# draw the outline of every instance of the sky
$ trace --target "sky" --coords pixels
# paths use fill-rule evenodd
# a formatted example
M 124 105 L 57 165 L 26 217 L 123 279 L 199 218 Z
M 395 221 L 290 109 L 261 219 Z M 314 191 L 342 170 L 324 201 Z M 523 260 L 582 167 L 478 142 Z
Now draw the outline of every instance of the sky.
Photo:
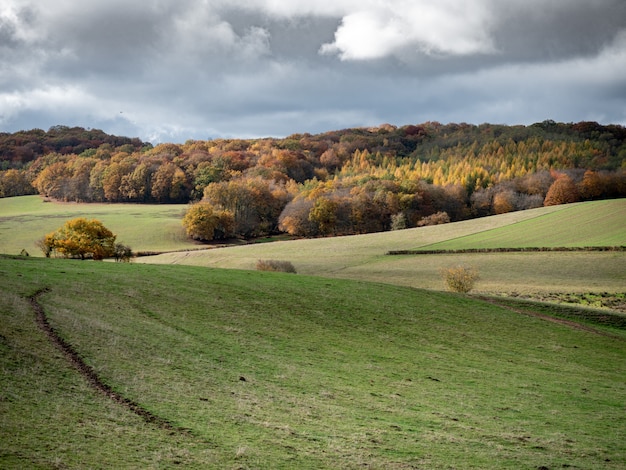
M 2 0 L 0 7 L 0 133 L 62 125 L 90 128 L 153 142 L 184 142 L 190 139 L 278 137 L 389 123 L 398 126 L 426 122 L 525 125 L 550 119 L 561 122 L 596 121 L 600 123 L 626 125 L 626 0 L 71 0 Z

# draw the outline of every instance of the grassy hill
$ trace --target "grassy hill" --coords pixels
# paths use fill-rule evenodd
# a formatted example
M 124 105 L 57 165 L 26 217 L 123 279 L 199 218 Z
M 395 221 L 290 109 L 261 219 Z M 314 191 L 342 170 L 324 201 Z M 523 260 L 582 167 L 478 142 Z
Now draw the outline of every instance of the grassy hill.
M 93 204 L 64 204 L 45 202 L 37 196 L 0 199 L 0 253 L 17 254 L 24 248 L 33 256 L 42 256 L 34 243 L 44 234 L 61 226 L 64 221 L 78 216 L 99 218 L 118 235 L 118 239 L 138 251 L 182 251 L 136 259 L 138 263 L 181 264 L 223 268 L 254 269 L 258 259 L 276 259 L 291 261 L 299 273 L 329 277 L 374 281 L 406 286 L 441 290 L 445 288 L 440 275 L 440 269 L 460 264 L 475 266 L 482 276 L 475 289 L 483 292 L 533 296 L 557 293 L 623 293 L 626 282 L 626 252 L 456 254 L 407 256 L 387 256 L 386 252 L 394 250 L 437 249 L 458 249 L 482 247 L 506 247 L 603 246 L 626 245 L 626 199 L 601 201 L 547 207 L 443 225 L 355 236 L 296 240 L 207 249 L 186 239 L 180 221 L 185 206 L 177 205 Z
M 560 206 L 558 211 L 544 212 L 542 208 L 537 211 L 537 216 L 530 219 L 521 220 L 507 225 L 440 242 L 424 247 L 426 249 L 439 249 L 498 248 L 541 247 L 622 246 L 626 245 L 626 200 L 618 200 L 598 201 Z
M 626 254 L 622 252 L 599 253 L 593 252 L 580 252 L 456 254 L 408 256 L 387 256 L 388 251 L 438 248 L 455 249 L 474 247 L 506 247 L 603 246 L 626 245 L 626 199 L 547 207 L 443 225 L 355 236 L 285 241 L 182 253 L 170 253 L 137 260 L 147 263 L 182 264 L 253 270 L 258 259 L 277 259 L 291 261 L 299 272 L 305 274 L 373 281 L 429 289 L 444 289 L 439 269 L 461 264 L 474 266 L 481 272 L 481 280 L 477 285 L 478 291 L 523 294 L 557 292 L 623 292 L 626 284 Z
M 470 297 L 374 283 L 285 274 L 179 266 L 103 263 L 35 258 L 0 258 L 0 417 L 0 468 L 14 468 L 560 468 L 617 469 L 626 466 L 625 364 L 626 356 L 625 329 L 588 331 L 522 314 Z M 88 386 L 37 326 L 29 296 L 48 288 L 37 299 L 55 330 L 111 388 L 172 426 L 152 425 Z

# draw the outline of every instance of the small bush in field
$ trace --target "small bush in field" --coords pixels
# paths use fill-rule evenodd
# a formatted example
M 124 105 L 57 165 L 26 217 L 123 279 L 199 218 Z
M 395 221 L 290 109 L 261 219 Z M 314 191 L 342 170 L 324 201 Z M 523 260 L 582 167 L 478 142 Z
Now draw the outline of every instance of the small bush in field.
M 444 269 L 441 270 L 441 274 L 448 287 L 448 289 L 455 292 L 466 293 L 470 292 L 473 288 L 475 283 L 479 278 L 479 274 L 477 269 L 473 267 L 457 266 Z
M 296 273 L 296 270 L 292 263 L 288 261 L 272 260 L 258 260 L 256 264 L 256 269 L 262 271 L 270 271 L 292 273 Z

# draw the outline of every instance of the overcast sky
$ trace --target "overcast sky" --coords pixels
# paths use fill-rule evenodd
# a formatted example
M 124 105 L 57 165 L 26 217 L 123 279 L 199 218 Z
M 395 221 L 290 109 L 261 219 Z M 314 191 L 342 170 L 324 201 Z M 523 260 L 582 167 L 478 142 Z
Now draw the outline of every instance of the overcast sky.
M 118 0 L 1 0 L 0 5 L 0 132 L 65 125 L 97 128 L 112 133 L 160 143 L 222 137 L 275 137 L 389 123 L 400 126 L 428 121 L 480 123 L 525 124 L 551 119 L 566 122 L 586 120 L 626 125 L 626 0 Z

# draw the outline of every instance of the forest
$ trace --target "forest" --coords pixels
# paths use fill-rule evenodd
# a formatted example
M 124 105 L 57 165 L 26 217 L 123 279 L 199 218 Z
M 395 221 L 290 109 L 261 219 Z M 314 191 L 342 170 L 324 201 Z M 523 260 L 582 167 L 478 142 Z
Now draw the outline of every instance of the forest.
M 101 131 L 58 125 L 46 131 L 36 129 L 12 134 L 0 133 L 0 198 L 34 193 L 58 201 L 95 202 L 175 203 L 190 204 L 183 222 L 190 237 L 205 241 L 233 237 L 250 238 L 281 233 L 305 237 L 356 234 L 435 224 L 549 205 L 626 196 L 626 128 L 618 125 L 601 125 L 595 122 L 561 123 L 546 121 L 526 126 L 447 124 L 434 122 L 398 127 L 386 124 L 373 128 L 353 128 L 317 134 L 296 134 L 283 138 L 190 140 L 182 144 L 165 143 L 153 146 L 136 138 L 110 136 Z

